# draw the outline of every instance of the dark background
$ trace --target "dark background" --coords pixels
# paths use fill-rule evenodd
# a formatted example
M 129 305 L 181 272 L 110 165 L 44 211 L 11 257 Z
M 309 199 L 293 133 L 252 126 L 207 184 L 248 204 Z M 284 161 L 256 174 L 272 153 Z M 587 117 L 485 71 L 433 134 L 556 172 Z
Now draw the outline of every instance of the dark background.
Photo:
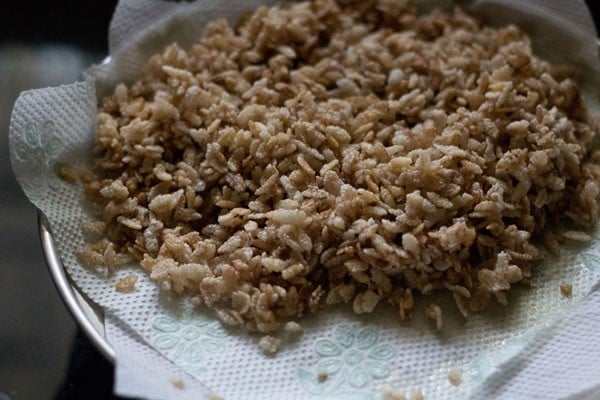
M 8 156 L 8 125 L 13 103 L 21 90 L 74 82 L 86 68 L 102 59 L 107 53 L 107 30 L 117 0 L 85 1 L 18 0 L 1 2 L 0 9 L 0 400 L 92 399 L 111 399 L 112 368 L 76 330 L 76 326 L 60 299 L 50 279 L 40 247 L 35 210 L 26 200 L 13 177 Z
M 107 35 L 109 22 L 116 4 L 116 0 L 85 1 L 79 0 L 65 0 L 61 1 L 43 0 L 21 0 L 17 1 L 3 1 L 0 14 L 0 43 L 25 43 L 31 45 L 41 45 L 49 43 L 57 43 L 73 45 L 86 51 L 101 52 L 107 52 Z
M 88 1 L 76 0 L 58 1 L 22 0 L 18 1 L 3 1 L 0 10 L 0 400 L 89 399 L 109 399 L 112 387 L 112 368 L 77 330 L 73 321 L 61 302 L 48 274 L 39 243 L 35 210 L 26 200 L 13 178 L 8 155 L 8 124 L 13 103 L 21 90 L 74 82 L 86 68 L 102 59 L 107 53 L 107 30 L 117 0 Z M 600 4 L 599 0 L 587 0 L 599 26 Z
M 107 48 L 106 37 L 111 15 L 117 2 L 116 0 L 85 1 L 79 0 L 22 0 L 6 2 L 0 9 L 0 43 L 7 43 L 18 42 L 32 44 L 60 43 L 73 45 L 87 51 L 106 52 Z M 600 2 L 596 0 L 585 0 L 595 17 L 597 27 L 600 14 Z M 228 0 L 216 0 L 225 2 Z

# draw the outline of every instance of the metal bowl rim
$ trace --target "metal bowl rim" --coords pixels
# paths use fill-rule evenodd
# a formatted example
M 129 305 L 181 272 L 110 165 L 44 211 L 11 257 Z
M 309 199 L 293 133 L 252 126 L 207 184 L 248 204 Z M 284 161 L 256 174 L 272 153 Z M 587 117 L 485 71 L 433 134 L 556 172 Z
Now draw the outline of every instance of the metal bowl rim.
M 95 318 L 99 320 L 99 324 L 104 329 L 104 315 L 101 309 L 97 306 L 78 290 L 76 286 L 67 275 L 63 264 L 53 238 L 49 222 L 43 212 L 38 209 L 38 224 L 41 243 L 47 266 L 54 284 L 63 302 L 79 326 L 87 337 L 96 347 L 111 363 L 115 364 L 115 353 L 112 347 L 107 340 L 104 330 L 99 327 L 95 326 L 91 319 Z M 80 302 L 85 302 L 91 311 L 86 310 Z M 89 314 L 95 312 L 95 316 Z

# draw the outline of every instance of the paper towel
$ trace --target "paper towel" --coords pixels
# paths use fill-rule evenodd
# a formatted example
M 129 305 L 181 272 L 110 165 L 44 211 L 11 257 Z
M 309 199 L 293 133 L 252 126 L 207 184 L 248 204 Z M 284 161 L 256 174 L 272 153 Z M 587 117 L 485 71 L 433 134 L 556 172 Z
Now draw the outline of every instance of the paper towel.
M 535 268 L 531 288 L 518 288 L 509 294 L 509 307 L 496 306 L 465 321 L 457 313 L 450 297 L 443 294 L 418 299 L 413 322 L 401 323 L 392 309 L 381 306 L 373 315 L 356 315 L 347 307 L 329 308 L 302 321 L 306 332 L 299 338 L 284 337 L 285 347 L 274 357 L 266 357 L 256 346 L 260 336 L 224 329 L 208 311 L 196 311 L 187 303 L 162 292 L 134 265 L 110 276 L 81 267 L 73 253 L 85 244 L 79 228 L 82 222 L 90 219 L 81 188 L 59 180 L 55 172 L 61 164 L 82 169 L 89 160 L 95 122 L 97 98 L 117 82 L 133 80 L 146 58 L 174 40 L 186 46 L 201 34 L 203 23 L 217 17 L 233 18 L 239 13 L 270 2 L 258 0 L 225 2 L 202 0 L 190 3 L 171 3 L 154 0 L 123 0 L 118 4 L 110 29 L 110 63 L 89 69 L 86 81 L 60 87 L 24 92 L 16 102 L 10 126 L 11 161 L 17 177 L 29 199 L 47 215 L 65 268 L 77 286 L 106 312 L 106 334 L 115 350 L 117 361 L 115 390 L 118 394 L 156 399 L 203 398 L 213 393 L 227 399 L 381 398 L 381 389 L 390 387 L 406 394 L 418 387 L 427 399 L 500 398 L 559 398 L 594 395 L 594 387 L 600 384 L 599 357 L 594 351 L 600 344 L 600 315 L 593 309 L 598 302 L 595 284 L 600 280 L 600 240 L 596 239 L 589 247 L 568 249 L 557 259 L 547 260 Z M 466 8 L 485 16 L 494 24 L 517 23 L 532 35 L 537 53 L 555 62 L 570 62 L 581 68 L 588 102 L 596 106 L 600 88 L 594 27 L 582 1 L 504 0 L 463 1 Z M 434 300 L 444 308 L 445 330 L 436 334 L 421 311 Z M 116 293 L 114 283 L 131 272 L 140 277 L 134 293 Z M 558 287 L 564 281 L 574 284 L 573 298 L 561 297 Z M 462 384 L 453 387 L 448 380 L 449 371 L 462 370 Z M 447 2 L 421 1 L 421 7 L 448 6 Z M 316 372 L 329 371 L 328 380 L 319 383 Z M 566 367 L 570 374 L 556 373 Z

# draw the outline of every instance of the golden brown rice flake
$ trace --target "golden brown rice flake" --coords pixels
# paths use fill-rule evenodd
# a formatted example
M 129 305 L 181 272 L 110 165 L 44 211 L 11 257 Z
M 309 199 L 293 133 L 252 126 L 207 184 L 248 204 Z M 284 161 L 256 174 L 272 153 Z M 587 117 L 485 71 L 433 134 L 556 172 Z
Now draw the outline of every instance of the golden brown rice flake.
M 261 350 L 267 355 L 273 355 L 278 352 L 282 342 L 281 339 L 268 335 L 264 335 L 260 340 L 258 345 Z
M 176 388 L 181 390 L 185 388 L 185 382 L 180 378 L 174 378 L 171 380 L 171 384 Z
M 564 238 L 583 243 L 588 243 L 592 241 L 593 239 L 590 235 L 582 231 L 565 231 L 561 232 L 561 234 Z
M 572 284 L 568 283 L 562 283 L 560 286 L 560 290 L 561 294 L 565 297 L 571 297 L 572 295 Z
M 134 274 L 130 274 L 120 280 L 115 285 L 116 290 L 120 292 L 126 293 L 127 292 L 131 292 L 135 290 L 135 284 L 137 283 L 138 277 Z
M 403 393 L 396 389 L 392 387 L 386 387 L 381 390 L 382 395 L 383 400 L 406 400 L 406 397 Z
M 319 383 L 324 383 L 329 377 L 327 373 L 325 372 L 319 372 L 317 378 Z
M 441 309 L 438 305 L 434 304 L 431 304 L 426 310 L 426 315 L 435 322 L 436 330 L 440 332 L 443 327 L 443 318 Z
M 417 388 L 417 389 L 412 390 L 411 393 L 410 399 L 413 400 L 425 400 L 425 398 L 421 390 Z
M 78 171 L 72 168 L 67 165 L 61 165 L 58 169 L 58 176 L 63 180 L 69 183 L 73 184 L 77 183 L 79 179 L 79 175 Z
M 459 368 L 453 368 L 448 374 L 448 379 L 450 383 L 454 386 L 459 386 L 462 380 L 462 370 Z

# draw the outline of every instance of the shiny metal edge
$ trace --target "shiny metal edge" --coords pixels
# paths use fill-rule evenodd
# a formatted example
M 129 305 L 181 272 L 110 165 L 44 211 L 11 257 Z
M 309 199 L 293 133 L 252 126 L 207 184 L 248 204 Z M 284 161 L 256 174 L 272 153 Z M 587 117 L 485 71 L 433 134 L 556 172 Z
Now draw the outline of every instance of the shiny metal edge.
M 104 316 L 99 308 L 92 306 L 92 303 L 80 293 L 67 276 L 51 233 L 49 222 L 43 212 L 38 209 L 38 225 L 41 242 L 48 269 L 59 294 L 68 310 L 87 337 L 96 347 L 111 363 L 115 364 L 115 354 L 113 349 L 106 339 L 104 329 Z M 95 324 L 93 321 L 94 317 L 98 320 Z M 95 316 L 89 314 L 94 312 Z

